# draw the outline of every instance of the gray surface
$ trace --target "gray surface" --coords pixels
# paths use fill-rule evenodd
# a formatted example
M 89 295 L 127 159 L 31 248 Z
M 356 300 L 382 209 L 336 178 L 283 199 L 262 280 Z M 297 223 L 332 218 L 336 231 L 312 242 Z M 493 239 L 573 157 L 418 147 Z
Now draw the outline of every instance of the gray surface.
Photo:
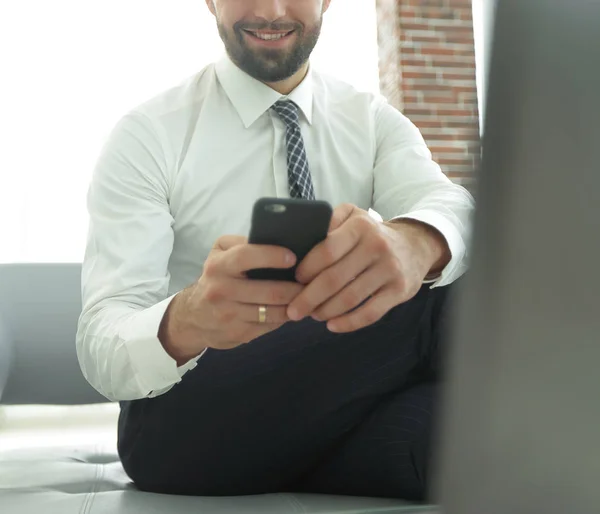
M 14 359 L 12 369 L 1 400 L 5 404 L 87 404 L 108 401 L 89 385 L 82 375 L 76 358 L 75 339 L 77 323 L 81 307 L 81 264 L 24 264 L 0 264 L 0 356 L 8 348 L 12 348 Z M 0 386 L 2 374 L 0 365 Z
M 600 186 L 600 73 L 599 60 L 600 0 L 499 0 L 483 164 L 480 177 L 479 208 L 476 220 L 472 267 L 455 337 L 456 351 L 452 358 L 446 417 L 440 497 L 447 514 L 590 514 L 600 512 Z
M 13 353 L 14 349 L 13 342 L 13 337 L 8 328 L 8 323 L 3 319 L 1 310 L 0 313 L 0 402 L 2 402 L 3 393 L 8 380 L 11 369 L 13 365 Z

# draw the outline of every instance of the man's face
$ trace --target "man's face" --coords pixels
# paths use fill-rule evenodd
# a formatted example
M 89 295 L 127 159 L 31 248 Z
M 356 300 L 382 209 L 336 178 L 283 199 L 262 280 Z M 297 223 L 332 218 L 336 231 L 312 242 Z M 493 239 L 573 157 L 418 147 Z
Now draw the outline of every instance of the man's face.
M 218 29 L 228 54 L 234 63 L 248 74 L 260 81 L 270 83 L 278 82 L 292 77 L 308 60 L 319 38 L 323 15 L 329 6 L 330 0 L 206 0 L 208 7 L 217 19 Z

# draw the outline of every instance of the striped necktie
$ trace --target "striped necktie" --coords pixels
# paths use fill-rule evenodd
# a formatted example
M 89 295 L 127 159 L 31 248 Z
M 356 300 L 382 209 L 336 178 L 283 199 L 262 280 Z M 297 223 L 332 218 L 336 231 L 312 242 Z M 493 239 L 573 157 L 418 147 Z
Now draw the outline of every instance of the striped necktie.
M 272 108 L 285 124 L 286 128 L 287 159 L 289 188 L 291 198 L 314 200 L 315 196 L 314 188 L 299 122 L 299 113 L 298 106 L 293 102 L 289 100 L 275 102 Z

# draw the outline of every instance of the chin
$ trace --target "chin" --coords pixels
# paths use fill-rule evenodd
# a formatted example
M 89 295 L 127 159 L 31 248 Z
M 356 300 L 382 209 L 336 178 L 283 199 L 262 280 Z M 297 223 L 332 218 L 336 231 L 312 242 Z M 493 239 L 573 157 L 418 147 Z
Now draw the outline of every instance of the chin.
M 262 82 L 267 82 L 271 83 L 284 81 L 290 78 L 298 72 L 303 65 L 290 65 L 283 67 L 275 65 L 270 66 L 264 63 L 259 64 L 259 63 L 255 61 L 244 60 L 236 63 L 241 69 L 254 78 Z

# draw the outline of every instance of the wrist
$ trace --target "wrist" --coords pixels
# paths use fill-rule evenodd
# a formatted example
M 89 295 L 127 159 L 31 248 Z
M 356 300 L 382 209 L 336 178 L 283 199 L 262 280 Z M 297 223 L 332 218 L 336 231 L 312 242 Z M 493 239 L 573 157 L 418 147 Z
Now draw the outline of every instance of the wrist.
M 191 335 L 190 330 L 186 330 L 181 322 L 180 315 L 182 305 L 185 301 L 185 291 L 182 291 L 173 298 L 166 311 L 159 327 L 158 337 L 167 354 L 176 361 L 178 367 L 182 366 L 201 353 L 201 352 L 191 350 L 192 346 L 188 343 L 194 339 Z
M 401 226 L 403 231 L 407 229 L 412 230 L 414 236 L 412 237 L 413 245 L 420 257 L 419 261 L 423 262 L 425 268 L 425 279 L 430 280 L 437 278 L 451 261 L 451 253 L 447 241 L 441 232 L 434 227 L 423 222 L 409 218 L 402 218 L 390 221 L 386 224 L 397 231 Z

